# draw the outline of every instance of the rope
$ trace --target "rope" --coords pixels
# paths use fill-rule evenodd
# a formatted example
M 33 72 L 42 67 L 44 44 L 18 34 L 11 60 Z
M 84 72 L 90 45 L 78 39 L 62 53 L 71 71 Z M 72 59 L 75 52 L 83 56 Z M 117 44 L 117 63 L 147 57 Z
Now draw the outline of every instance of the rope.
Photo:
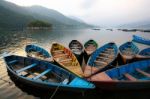
M 54 99 L 53 98 L 58 90 L 61 84 L 63 83 L 60 83 L 56 88 L 54 92 L 52 94 L 50 98 L 50 99 Z M 61 81 L 62 82 L 62 77 L 60 76 L 54 72 L 51 72 L 57 76 L 57 77 L 61 78 Z
M 53 98 L 58 90 L 61 84 L 61 82 L 56 88 L 52 95 L 51 95 L 50 99 L 54 99 Z

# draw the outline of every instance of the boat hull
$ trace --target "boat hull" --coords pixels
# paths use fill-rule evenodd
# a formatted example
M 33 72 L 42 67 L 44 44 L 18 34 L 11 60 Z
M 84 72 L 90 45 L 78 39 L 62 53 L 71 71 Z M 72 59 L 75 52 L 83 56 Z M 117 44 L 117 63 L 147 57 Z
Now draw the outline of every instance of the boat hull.
M 88 77 L 98 72 L 101 72 L 111 68 L 115 67 L 115 63 L 117 63 L 116 61 L 118 54 L 118 49 L 115 43 L 111 42 L 109 43 L 108 43 L 97 49 L 91 56 L 88 61 L 87 66 L 85 66 L 84 72 L 84 76 L 87 77 Z
M 108 82 L 106 81 L 98 82 L 95 81 L 93 82 L 99 89 L 104 90 L 116 91 L 123 90 L 141 90 L 150 89 L 150 82 L 149 81 L 145 82 L 114 82 L 116 81 L 112 82 Z
M 88 55 L 90 55 L 96 50 L 98 46 L 97 42 L 91 39 L 92 40 L 88 40 L 84 45 L 85 50 L 83 51 Z
M 84 56 L 82 52 L 80 55 L 74 54 L 75 55 L 77 59 L 80 64 L 81 68 L 82 66 L 83 60 L 83 56 Z
M 62 45 L 58 43 L 53 43 L 51 49 L 52 50 L 50 50 L 54 60 L 56 60 L 54 61 L 60 65 L 60 66 L 69 71 L 75 74 L 80 77 L 83 77 L 83 72 L 79 62 L 78 61 L 75 55 L 68 49 Z
M 134 35 L 133 36 L 133 41 L 144 44 L 149 45 L 150 45 L 150 40 L 144 38 Z
M 77 40 L 73 40 L 69 43 L 69 47 L 70 49 L 74 54 L 78 60 L 80 64 L 81 65 L 82 65 L 83 55 L 83 45 Z
M 121 59 L 123 62 L 123 64 L 129 63 L 132 62 L 132 61 L 136 56 L 139 52 L 139 48 L 132 42 L 127 42 L 123 44 L 119 47 L 120 55 L 122 59 Z
M 140 51 L 139 55 L 146 57 L 150 57 L 150 48 L 145 48 L 147 49 L 142 49 L 144 50 Z
M 51 62 L 54 60 L 51 59 L 51 55 L 44 49 L 36 45 L 27 45 L 25 49 L 25 51 L 27 55 L 27 57 L 35 58 L 41 60 L 43 60 Z
M 27 85 L 27 86 L 32 88 L 35 89 L 33 88 L 38 89 L 41 91 L 39 92 L 44 91 L 52 91 L 56 90 L 56 89 L 58 86 L 52 86 L 43 84 L 36 82 L 30 81 L 21 77 L 17 77 L 19 76 L 9 70 L 8 71 L 9 76 L 11 76 L 15 81 L 24 84 L 22 85 Z M 71 92 L 69 91 L 74 92 L 78 92 L 76 93 L 81 92 L 83 92 L 89 90 L 93 90 L 91 89 L 86 89 L 82 88 L 84 89 L 80 88 L 69 88 L 68 86 L 68 88 L 64 86 L 59 86 L 58 91 L 59 90 L 60 91 L 67 91 Z
M 8 56 L 4 58 L 4 59 L 6 63 L 7 70 L 9 74 L 9 75 L 18 81 L 23 83 L 24 84 L 37 88 L 43 90 L 52 90 L 57 88 L 58 86 L 59 88 L 59 90 L 77 91 L 81 92 L 82 91 L 89 90 L 94 88 L 94 85 L 89 82 L 88 82 L 83 79 L 78 77 L 70 72 L 67 71 L 55 65 L 48 62 L 26 57 L 16 56 L 12 55 L 14 56 Z M 65 83 L 66 81 L 64 80 L 67 80 L 67 83 Z M 83 86 L 80 85 L 84 84 L 83 85 Z M 80 83 L 82 84 L 79 84 Z
M 85 51 L 84 49 L 83 55 L 85 56 L 83 56 L 85 64 L 87 64 L 88 61 L 90 56 L 91 56 L 93 52 L 97 49 L 98 45 L 97 42 L 91 39 L 92 40 L 88 40 L 84 45 Z M 91 46 L 91 47 L 90 48 L 90 46 Z
M 104 72 L 96 74 L 91 77 L 87 79 L 92 82 L 99 88 L 105 90 L 135 90 L 150 89 L 150 68 L 149 70 L 150 64 L 150 60 L 142 60 L 144 61 L 133 62 L 135 63 L 128 64 L 115 68 L 108 70 Z

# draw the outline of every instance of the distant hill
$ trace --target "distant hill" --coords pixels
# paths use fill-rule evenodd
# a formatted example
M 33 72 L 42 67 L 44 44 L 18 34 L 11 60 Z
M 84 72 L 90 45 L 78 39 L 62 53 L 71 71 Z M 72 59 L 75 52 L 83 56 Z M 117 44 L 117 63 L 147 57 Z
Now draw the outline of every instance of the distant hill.
M 68 17 L 74 20 L 78 21 L 82 23 L 86 23 L 84 21 L 77 17 L 73 16 L 70 16 Z
M 146 29 L 150 29 L 150 20 L 145 20 L 141 21 L 128 24 L 121 25 L 118 27 L 125 28 L 137 28 Z
M 29 22 L 35 19 L 31 16 L 19 13 L 16 11 L 14 11 L 12 10 L 10 5 L 11 5 L 11 3 L 9 4 L 8 2 L 8 4 L 6 2 L 2 1 L 0 1 L 0 28 L 17 28 L 15 27 L 20 28 L 25 27 L 28 23 Z M 12 5 L 15 7 L 16 7 L 16 5 Z M 7 5 L 5 6 L 6 3 Z
M 50 9 L 40 6 L 33 6 L 31 7 L 25 8 L 28 10 L 33 14 L 36 14 L 34 16 L 35 18 L 39 18 L 39 16 L 36 16 L 37 14 L 41 16 L 40 17 L 47 20 L 51 22 L 51 21 L 55 20 L 56 22 L 56 20 L 58 21 L 54 24 L 57 24 L 57 22 L 61 23 L 65 25 L 68 25 L 73 26 L 71 25 L 78 26 L 88 25 L 82 22 L 80 22 L 78 21 L 65 16 L 57 11 Z
M 0 0 L 0 28 L 17 28 L 26 27 L 28 23 L 35 20 L 39 20 L 47 22 L 53 25 L 53 27 L 89 27 L 92 25 L 89 25 L 83 22 L 80 22 L 76 20 L 70 18 L 62 14 L 57 11 L 40 6 L 23 7 L 3 0 Z

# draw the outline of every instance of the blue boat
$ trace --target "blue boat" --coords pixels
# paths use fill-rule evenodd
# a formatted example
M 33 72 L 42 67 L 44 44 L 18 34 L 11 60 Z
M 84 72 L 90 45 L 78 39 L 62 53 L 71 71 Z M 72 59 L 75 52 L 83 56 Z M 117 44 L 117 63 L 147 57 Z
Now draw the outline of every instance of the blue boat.
M 150 57 L 150 48 L 145 48 L 147 49 L 142 49 L 144 50 L 140 51 L 139 55 L 146 56 Z
M 93 82 L 98 87 L 104 90 L 135 90 L 139 89 L 137 90 L 146 89 L 150 89 L 150 60 L 143 60 L 145 61 L 140 61 L 128 64 L 115 68 L 108 70 L 104 72 L 102 72 L 92 76 L 93 77 L 88 78 L 88 80 Z
M 140 51 L 138 55 L 137 54 L 135 60 L 143 60 L 150 59 L 150 48 L 145 48 L 147 49 L 142 49 L 144 50 Z
M 45 61 L 39 60 L 34 58 L 26 57 L 11 55 L 12 56 L 8 56 L 4 57 L 5 62 L 6 62 L 7 69 L 9 73 L 12 76 L 17 80 L 22 83 L 37 88 L 44 90 L 49 90 L 59 88 L 59 90 L 63 90 L 72 91 L 82 92 L 86 90 L 93 89 L 95 88 L 94 84 L 91 83 L 75 75 L 70 72 L 63 69 L 55 65 Z
M 149 45 L 150 45 L 150 39 L 146 39 L 139 36 L 133 35 L 133 40 L 131 41 L 133 41 L 144 44 Z
M 46 50 L 36 45 L 27 45 L 25 49 L 26 52 L 28 57 L 31 57 L 39 59 L 48 61 L 52 61 L 51 56 Z
M 113 63 L 116 59 L 118 55 L 118 49 L 116 44 L 112 42 L 108 43 L 97 49 L 91 56 L 88 61 L 87 66 L 85 66 L 84 72 L 84 76 L 87 77 L 88 77 L 96 73 L 97 72 L 99 72 L 105 70 L 109 67 L 113 67 L 112 65 Z
M 132 42 L 127 42 L 123 44 L 119 47 L 119 50 L 125 64 L 127 61 L 128 61 L 132 60 L 139 52 L 139 48 Z

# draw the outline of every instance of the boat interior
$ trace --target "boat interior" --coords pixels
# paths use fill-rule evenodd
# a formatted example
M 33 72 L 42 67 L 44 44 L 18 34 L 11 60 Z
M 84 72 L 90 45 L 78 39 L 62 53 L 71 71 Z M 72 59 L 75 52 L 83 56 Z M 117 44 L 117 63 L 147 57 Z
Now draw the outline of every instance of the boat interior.
M 81 54 L 83 47 L 79 42 L 71 42 L 70 46 L 69 46 L 73 53 L 77 54 Z
M 41 62 L 36 60 L 25 58 L 19 58 L 15 57 L 17 58 L 11 59 L 12 60 L 7 59 L 8 63 L 7 63 L 8 65 L 17 75 L 28 78 L 28 79 L 41 81 L 48 82 L 53 82 L 58 83 L 67 84 L 74 79 L 74 76 L 71 75 L 67 72 L 65 72 L 62 70 L 53 66 L 51 66 L 46 62 Z
M 109 47 L 105 49 L 101 52 L 100 53 L 96 58 L 96 60 L 94 62 L 95 67 L 99 68 L 103 68 L 109 64 L 111 62 L 112 62 L 115 56 L 115 52 L 113 47 Z
M 132 48 L 124 48 L 126 49 L 122 50 L 122 54 L 128 56 L 134 56 L 135 54 Z
M 142 68 L 136 67 L 137 68 L 131 67 L 127 67 L 113 69 L 112 71 L 105 72 L 114 80 L 123 80 L 124 81 L 125 80 L 130 81 L 145 80 L 150 80 L 150 67 L 149 66 L 147 67 Z
M 120 50 L 122 54 L 128 56 L 132 56 L 136 55 L 139 51 L 139 49 L 134 45 L 130 42 L 129 42 L 124 45 L 125 46 L 120 47 Z
M 73 56 L 71 52 L 67 49 L 61 46 L 56 46 L 54 45 L 52 49 L 52 52 L 53 56 L 57 62 L 58 62 L 66 66 L 70 66 L 68 67 L 74 66 L 78 66 L 79 64 L 75 57 L 76 56 Z
M 97 47 L 92 43 L 88 43 L 90 44 L 87 44 L 86 48 L 85 46 L 86 51 L 95 51 Z
M 43 53 L 32 50 L 33 51 L 27 52 L 27 55 L 31 57 L 35 57 L 39 59 L 42 59 L 49 58 L 44 55 L 43 54 Z
M 58 44 L 54 44 L 51 50 L 51 52 L 53 56 L 53 57 L 55 60 L 57 62 L 63 67 L 69 70 L 78 75 L 82 76 L 83 74 L 82 70 L 78 61 L 74 55 L 73 55 L 71 51 L 62 46 Z

